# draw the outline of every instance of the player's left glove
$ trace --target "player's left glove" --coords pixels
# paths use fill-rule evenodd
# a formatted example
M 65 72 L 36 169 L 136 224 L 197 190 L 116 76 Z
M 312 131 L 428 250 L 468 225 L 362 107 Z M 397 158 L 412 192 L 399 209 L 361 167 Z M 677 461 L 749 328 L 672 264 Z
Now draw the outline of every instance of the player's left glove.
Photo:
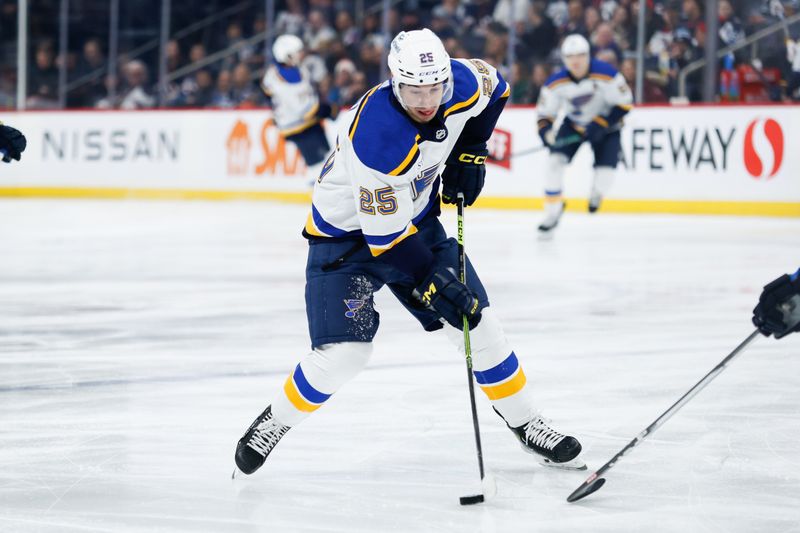
M 449 324 L 458 329 L 463 328 L 463 316 L 466 315 L 471 329 L 475 327 L 480 322 L 482 306 L 478 297 L 465 284 L 461 283 L 451 269 L 434 266 L 422 283 L 414 290 L 418 297 L 423 303 L 430 306 L 438 312 Z
M 442 174 L 442 199 L 444 203 L 451 204 L 456 203 L 458 193 L 463 193 L 465 207 L 473 204 L 482 190 L 485 179 L 485 163 L 488 153 L 485 143 L 478 145 L 460 147 L 456 146 L 451 153 L 446 162 L 446 166 Z
M 774 333 L 776 340 L 795 331 L 800 331 L 800 322 L 795 323 L 800 317 L 800 304 L 791 308 L 793 304 L 797 304 L 800 299 L 800 270 L 791 276 L 785 274 L 765 286 L 760 296 L 758 305 L 754 308 L 752 322 L 765 337 Z M 784 310 L 785 304 L 790 307 Z
M 25 136 L 18 130 L 9 126 L 4 125 L 0 125 L 0 150 L 4 156 L 2 158 L 3 162 L 9 162 L 13 159 L 19 161 L 21 157 L 21 153 L 25 150 L 27 144 Z
M 586 128 L 584 132 L 584 136 L 586 140 L 593 144 L 600 142 L 607 133 L 607 128 L 601 125 L 594 121 L 592 121 Z

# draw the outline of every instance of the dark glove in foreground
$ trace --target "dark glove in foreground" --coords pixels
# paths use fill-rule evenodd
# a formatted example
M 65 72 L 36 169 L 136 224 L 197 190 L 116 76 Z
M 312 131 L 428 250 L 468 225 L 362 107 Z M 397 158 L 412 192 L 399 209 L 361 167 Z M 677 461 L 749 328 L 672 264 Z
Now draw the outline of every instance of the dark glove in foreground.
M 21 153 L 25 150 L 27 144 L 25 136 L 18 130 L 9 126 L 4 125 L 0 125 L 0 148 L 4 153 L 2 161 L 9 162 L 13 159 L 19 161 L 21 157 Z
M 439 267 L 435 267 L 417 288 L 421 300 L 432 307 L 452 326 L 459 329 L 463 327 L 463 315 L 467 316 L 471 329 L 475 327 L 480 320 L 480 312 L 483 307 L 480 303 L 478 298 L 467 286 L 460 282 L 451 270 Z
M 458 193 L 463 193 L 465 207 L 473 204 L 482 190 L 485 179 L 485 161 L 488 155 L 488 151 L 484 143 L 483 145 L 463 147 L 455 147 L 446 161 L 446 166 L 442 174 L 442 199 L 444 203 L 452 204 L 456 203 Z
M 795 295 L 800 295 L 800 279 L 798 279 L 799 271 L 791 276 L 784 274 L 764 287 L 757 306 L 753 309 L 753 323 L 761 333 L 767 336 L 774 333 L 776 340 L 794 331 L 800 331 L 800 324 L 796 324 L 792 327 L 784 321 L 784 314 L 780 306 L 786 303 Z
M 607 133 L 606 128 L 595 122 L 591 122 L 585 129 L 584 136 L 591 144 L 595 144 L 601 141 Z

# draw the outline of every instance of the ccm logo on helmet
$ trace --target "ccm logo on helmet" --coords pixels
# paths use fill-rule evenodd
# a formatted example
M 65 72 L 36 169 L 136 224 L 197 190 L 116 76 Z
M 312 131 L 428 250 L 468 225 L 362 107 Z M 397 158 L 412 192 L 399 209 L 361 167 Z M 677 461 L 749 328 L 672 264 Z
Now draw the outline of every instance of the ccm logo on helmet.
M 745 168 L 751 176 L 757 179 L 770 179 L 776 175 L 782 164 L 784 149 L 784 135 L 780 125 L 775 119 L 756 119 L 749 123 L 745 133 L 743 151 Z

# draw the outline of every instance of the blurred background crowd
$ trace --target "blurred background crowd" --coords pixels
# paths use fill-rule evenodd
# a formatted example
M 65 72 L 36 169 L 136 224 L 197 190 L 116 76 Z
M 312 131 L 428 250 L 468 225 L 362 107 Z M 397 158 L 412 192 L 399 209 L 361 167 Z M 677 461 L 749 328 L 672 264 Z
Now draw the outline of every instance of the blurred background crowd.
M 266 11 L 264 0 L 238 2 L 173 0 L 169 6 L 168 41 L 162 38 L 163 0 L 126 0 L 119 3 L 118 34 L 113 36 L 115 53 L 110 50 L 109 0 L 69 0 L 65 15 L 63 0 L 29 0 L 27 108 L 69 108 L 252 107 L 270 104 L 258 85 L 270 57 L 269 44 L 275 36 L 288 32 L 303 38 L 308 52 L 303 62 L 325 102 L 347 107 L 385 75 L 385 48 L 389 38 L 399 31 L 428 27 L 440 35 L 452 57 L 480 57 L 497 66 L 512 85 L 511 102 L 519 104 L 534 104 L 546 79 L 560 63 L 558 47 L 565 34 L 581 33 L 591 41 L 595 56 L 616 66 L 632 86 L 638 69 L 636 57 L 639 0 L 396 0 L 390 1 L 294 0 L 274 1 L 272 14 Z M 797 13 L 799 0 L 718 0 L 718 35 L 707 35 L 704 6 L 700 0 L 646 0 L 643 102 L 665 102 L 679 94 L 678 72 L 702 56 L 709 39 L 716 39 L 719 49 L 739 43 Z M 725 101 L 799 99 L 800 67 L 794 43 L 800 36 L 800 27 L 796 22 L 720 59 L 719 99 Z M 0 108 L 14 108 L 16 96 L 18 1 L 1 0 L 0 23 Z M 700 70 L 687 77 L 686 97 L 699 100 Z

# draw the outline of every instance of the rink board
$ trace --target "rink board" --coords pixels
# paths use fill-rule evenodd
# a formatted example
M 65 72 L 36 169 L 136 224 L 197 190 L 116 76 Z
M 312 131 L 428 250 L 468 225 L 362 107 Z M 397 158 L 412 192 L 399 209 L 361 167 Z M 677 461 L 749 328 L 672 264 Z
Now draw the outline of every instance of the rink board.
M 30 143 L 21 163 L 4 166 L 0 175 L 0 196 L 231 200 L 236 199 L 308 202 L 310 196 L 303 160 L 293 145 L 280 138 L 267 110 L 250 110 L 30 112 L 3 116 L 5 121 L 24 131 Z M 630 112 L 622 136 L 622 160 L 618 168 L 615 185 L 603 208 L 610 212 L 678 213 L 800 216 L 800 151 L 789 149 L 800 131 L 800 106 L 701 106 L 697 107 L 643 107 Z M 541 209 L 544 176 L 547 170 L 547 156 L 535 132 L 536 110 L 530 107 L 512 107 L 502 115 L 488 147 L 496 160 L 492 163 L 479 207 L 522 209 Z M 592 177 L 592 154 L 588 146 L 582 146 L 567 172 L 564 191 L 571 209 L 584 209 Z M 336 124 L 328 123 L 329 134 L 335 135 Z

